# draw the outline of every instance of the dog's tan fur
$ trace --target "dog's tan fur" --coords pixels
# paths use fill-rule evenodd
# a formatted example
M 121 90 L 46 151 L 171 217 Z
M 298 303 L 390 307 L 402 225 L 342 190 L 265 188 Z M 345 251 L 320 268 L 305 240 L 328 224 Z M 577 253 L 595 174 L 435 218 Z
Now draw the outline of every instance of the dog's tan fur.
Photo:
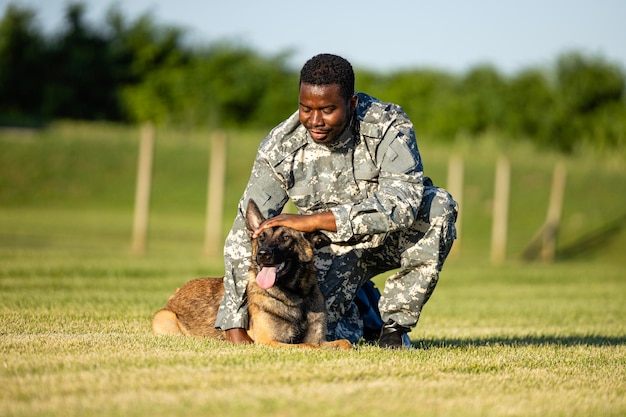
M 353 346 L 346 340 L 326 341 L 326 315 L 323 296 L 318 286 L 313 261 L 313 248 L 325 242 L 322 234 L 307 235 L 286 227 L 277 227 L 263 232 L 259 239 L 252 239 L 252 262 L 248 273 L 247 294 L 249 317 L 248 333 L 255 343 L 277 347 L 307 347 L 312 348 L 327 347 L 348 350 Z M 224 333 L 214 328 L 218 308 L 224 295 L 223 278 L 199 278 L 188 282 L 171 296 L 165 308 L 158 311 L 153 317 L 152 328 L 155 334 L 174 335 L 179 334 L 224 339 Z M 283 264 L 287 270 L 285 276 L 277 277 L 275 285 L 265 290 L 257 284 L 257 277 L 263 265 L 259 264 Z M 264 219 L 254 201 L 249 201 L 246 213 L 246 225 L 250 237 Z

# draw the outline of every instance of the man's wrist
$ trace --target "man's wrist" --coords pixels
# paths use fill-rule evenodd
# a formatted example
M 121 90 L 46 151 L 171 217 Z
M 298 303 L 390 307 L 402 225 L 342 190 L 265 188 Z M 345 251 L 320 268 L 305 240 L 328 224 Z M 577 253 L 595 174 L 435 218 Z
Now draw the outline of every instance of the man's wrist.
M 332 211 L 323 212 L 314 214 L 313 215 L 315 218 L 316 230 L 322 230 L 332 232 L 336 232 L 337 228 L 335 216 Z

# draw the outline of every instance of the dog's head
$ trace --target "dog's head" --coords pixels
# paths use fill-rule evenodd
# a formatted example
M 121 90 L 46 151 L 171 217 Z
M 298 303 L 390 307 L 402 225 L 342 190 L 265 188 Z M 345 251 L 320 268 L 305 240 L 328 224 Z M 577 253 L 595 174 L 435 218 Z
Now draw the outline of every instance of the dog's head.
M 252 239 L 252 268 L 256 274 L 257 285 L 264 289 L 269 289 L 281 280 L 286 281 L 294 277 L 299 269 L 312 268 L 313 254 L 314 249 L 327 245 L 331 242 L 328 237 L 321 232 L 305 233 L 286 227 L 281 226 L 264 230 L 256 239 Z M 248 203 L 246 211 L 246 227 L 250 237 L 266 219 L 262 214 L 255 202 L 251 199 Z

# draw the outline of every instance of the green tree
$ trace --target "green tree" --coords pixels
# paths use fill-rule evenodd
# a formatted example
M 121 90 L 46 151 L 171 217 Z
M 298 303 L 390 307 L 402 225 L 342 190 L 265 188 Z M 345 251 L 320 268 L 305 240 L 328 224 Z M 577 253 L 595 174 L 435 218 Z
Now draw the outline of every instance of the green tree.
M 108 12 L 107 20 L 111 36 L 109 48 L 116 85 L 116 94 L 124 119 L 130 121 L 152 121 L 157 123 L 172 122 L 172 111 L 183 111 L 174 107 L 183 105 L 191 114 L 200 110 L 196 103 L 177 99 L 178 95 L 186 93 L 175 85 L 188 83 L 189 70 L 194 58 L 194 53 L 183 44 L 184 31 L 176 27 L 165 27 L 157 25 L 152 17 L 147 14 L 141 16 L 133 22 L 128 22 L 117 8 L 113 8 Z
M 554 92 L 544 71 L 536 69 L 526 69 L 514 76 L 509 82 L 505 100 L 506 100 L 505 131 L 514 138 L 534 138 L 545 137 L 548 132 L 551 117 L 550 113 L 554 106 L 555 101 Z
M 46 84 L 43 106 L 44 113 L 50 117 L 80 119 L 119 119 L 115 90 L 115 83 L 110 70 L 111 63 L 108 52 L 108 37 L 90 28 L 85 21 L 85 8 L 80 2 L 67 5 L 66 16 L 66 25 L 60 34 L 52 41 L 47 53 L 45 78 Z
M 135 120 L 152 120 L 158 123 L 173 124 L 182 124 L 190 126 L 208 125 L 215 126 L 263 126 L 276 123 L 295 109 L 295 99 L 297 92 L 297 83 L 286 69 L 283 57 L 268 59 L 260 56 L 249 49 L 226 45 L 219 45 L 197 53 L 188 64 L 171 67 L 163 66 L 149 73 L 140 84 L 125 88 L 124 95 L 128 107 Z
M 559 58 L 556 67 L 556 104 L 552 110 L 553 119 L 547 137 L 554 144 L 562 150 L 569 152 L 581 141 L 609 144 L 623 143 L 625 134 L 623 121 L 624 107 L 624 76 L 618 67 L 598 58 L 586 57 L 578 53 L 568 53 Z M 619 117 L 615 122 L 612 117 Z
M 505 99 L 507 85 L 505 80 L 495 67 L 489 65 L 481 65 L 473 68 L 461 79 L 458 93 L 461 104 L 455 121 L 460 129 L 473 135 L 479 134 L 491 129 L 502 130 L 505 118 Z
M 0 22 L 0 116 L 0 123 L 31 123 L 42 117 L 40 105 L 43 96 L 44 80 L 41 75 L 45 69 L 44 62 L 45 45 L 42 35 L 37 28 L 35 13 L 31 10 L 10 4 L 6 9 L 5 14 Z
M 175 68 L 186 65 L 192 60 L 193 52 L 184 46 L 184 31 L 178 27 L 158 25 L 149 13 L 138 17 L 135 21 L 129 22 L 116 6 L 108 11 L 106 19 L 109 36 L 109 51 L 113 65 L 114 76 L 117 82 L 122 85 L 133 85 L 141 82 L 154 71 L 163 68 Z

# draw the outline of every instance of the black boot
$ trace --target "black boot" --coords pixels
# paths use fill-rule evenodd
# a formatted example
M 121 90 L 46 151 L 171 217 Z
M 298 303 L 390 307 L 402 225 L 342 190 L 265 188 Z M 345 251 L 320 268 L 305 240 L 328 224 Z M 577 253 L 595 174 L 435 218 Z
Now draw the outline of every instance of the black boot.
M 413 348 L 407 333 L 409 333 L 411 329 L 407 327 L 399 325 L 392 320 L 388 320 L 383 326 L 380 335 L 378 343 L 379 347 L 384 348 L 392 349 Z

